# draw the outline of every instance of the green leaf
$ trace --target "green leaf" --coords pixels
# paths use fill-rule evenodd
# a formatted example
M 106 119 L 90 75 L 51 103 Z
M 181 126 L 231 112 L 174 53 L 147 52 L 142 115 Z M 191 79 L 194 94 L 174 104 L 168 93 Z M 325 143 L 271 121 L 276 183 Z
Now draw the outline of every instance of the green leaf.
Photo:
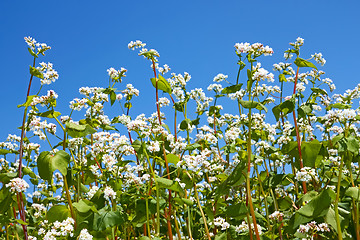
M 311 90 L 315 93 L 323 95 L 328 95 L 326 91 L 324 89 L 318 88 L 311 88 Z
M 185 205 L 192 206 L 194 204 L 193 201 L 189 200 L 191 199 L 183 198 L 175 197 L 174 200 L 175 201 L 180 204 L 182 205 L 187 204 Z
M 70 136 L 74 138 L 88 136 L 86 135 L 92 134 L 96 132 L 91 126 L 87 124 L 81 125 L 71 122 L 67 122 L 66 124 L 67 132 Z
M 28 223 L 23 221 L 24 220 L 19 219 L 15 219 L 16 222 L 21 225 L 28 225 Z
M 26 108 L 30 106 L 34 97 L 36 97 L 36 95 L 31 95 L 29 96 L 28 96 L 25 103 L 18 105 L 17 106 L 18 108 L 22 107 L 26 107 Z
M 35 54 L 31 48 L 28 48 L 29 53 L 30 53 L 33 57 L 38 58 L 37 54 Z
M 125 221 L 123 214 L 118 211 L 112 211 L 105 208 L 101 208 L 98 212 L 94 214 L 93 229 L 96 231 L 102 231 L 108 228 L 118 225 L 123 224 Z
M 67 174 L 67 168 L 70 161 L 70 155 L 61 149 L 60 151 L 56 152 L 54 156 L 51 155 L 48 151 L 41 152 L 37 160 L 38 166 L 38 171 L 41 178 L 50 182 L 52 181 L 52 175 L 55 170 L 59 170 L 62 174 L 64 176 L 68 175 Z
M 175 104 L 174 102 L 174 107 L 176 111 L 183 112 L 184 110 L 184 102 L 176 102 Z
M 317 139 L 314 140 L 310 142 L 302 142 L 301 144 L 301 148 L 304 166 L 307 167 L 315 168 L 316 159 L 321 149 L 322 145 Z
M 272 111 L 277 121 L 278 121 L 280 117 L 280 113 L 283 113 L 284 115 L 284 116 L 291 112 L 295 109 L 295 106 L 294 99 L 289 99 L 276 106 L 272 109 Z
M 14 153 L 13 152 L 12 150 L 4 149 L 0 149 L 0 155 L 5 155 L 10 153 Z
M 233 205 L 229 205 L 226 209 L 225 213 L 227 217 L 236 217 L 240 218 L 247 215 L 248 211 L 248 209 L 245 203 L 244 202 L 240 202 Z
M 37 69 L 34 67 L 30 66 L 30 74 L 41 79 L 44 79 L 43 73 L 42 73 Z
M 97 210 L 93 203 L 91 201 L 84 199 L 82 199 L 78 202 L 74 202 L 73 205 L 76 210 L 77 208 L 77 211 L 81 213 L 85 213 L 91 210 L 95 212 L 97 212 Z
M 279 82 L 287 82 L 287 80 L 284 74 L 280 74 L 279 77 Z
M 334 197 L 335 197 L 335 193 L 330 189 L 325 189 L 325 190 L 315 197 L 308 203 L 300 208 L 297 212 L 298 213 L 306 217 L 308 217 L 314 219 L 326 215 L 330 207 Z
M 220 92 L 223 94 L 227 94 L 234 93 L 240 90 L 243 84 L 241 83 L 242 84 L 231 85 L 233 86 L 226 87 Z
M 185 150 L 191 151 L 196 149 L 200 147 L 201 147 L 201 145 L 197 143 L 192 143 L 194 144 L 190 144 L 186 146 Z
M 227 233 L 225 232 L 222 233 L 220 232 L 215 236 L 215 240 L 227 240 Z
M 113 89 L 110 93 L 110 97 L 111 105 L 112 106 L 116 100 L 116 94 Z
M 156 89 L 156 81 L 157 83 L 158 90 L 161 90 L 167 93 L 171 94 L 172 90 L 170 85 L 166 79 L 162 76 L 159 74 L 157 79 L 153 78 L 150 79 L 152 83 L 152 84 Z
M 59 112 L 57 112 L 53 110 L 51 110 L 41 113 L 36 114 L 41 117 L 51 118 L 55 118 L 61 115 L 61 113 Z
M 183 188 L 180 186 L 178 182 L 168 179 L 160 177 L 158 177 L 157 176 L 156 181 L 159 185 L 160 188 L 164 188 L 175 191 L 175 192 L 179 192 L 179 193 L 183 194 L 184 192 Z
M 246 166 L 245 165 L 245 161 L 241 161 L 235 168 L 226 180 L 225 180 L 216 188 L 215 193 L 216 197 L 219 197 L 225 193 L 226 193 L 230 190 L 229 189 L 239 185 L 245 181 L 245 175 L 244 171 Z
M 69 217 L 71 217 L 71 215 L 70 211 L 68 207 L 64 205 L 53 205 L 46 214 L 46 218 L 49 222 L 50 223 L 54 223 L 52 222 L 58 221 L 60 222 L 68 218 Z
M 183 120 L 180 124 L 180 128 L 181 130 L 185 130 L 189 129 L 191 124 L 191 120 L 187 118 Z
M 178 156 L 174 154 L 168 154 L 166 155 L 168 163 L 172 163 L 172 164 L 176 165 L 180 160 Z
M 339 109 L 350 109 L 351 107 L 352 106 L 348 104 L 336 103 L 334 104 L 330 104 L 327 108 L 326 106 L 326 110 L 330 110 L 334 108 Z
M 298 67 L 309 67 L 317 69 L 317 67 L 312 63 L 304 59 L 297 57 L 294 62 Z
M 360 191 L 358 187 L 350 187 L 346 190 L 345 195 L 346 196 L 348 196 L 358 201 L 360 200 Z
M 27 168 L 26 166 L 22 168 L 22 170 L 24 175 L 28 175 L 32 178 L 36 178 L 36 174 L 28 167 Z
M 263 111 L 267 112 L 267 108 L 262 104 L 259 102 L 251 101 L 239 100 L 239 102 L 243 107 L 248 109 L 255 108 L 259 110 L 265 110 Z

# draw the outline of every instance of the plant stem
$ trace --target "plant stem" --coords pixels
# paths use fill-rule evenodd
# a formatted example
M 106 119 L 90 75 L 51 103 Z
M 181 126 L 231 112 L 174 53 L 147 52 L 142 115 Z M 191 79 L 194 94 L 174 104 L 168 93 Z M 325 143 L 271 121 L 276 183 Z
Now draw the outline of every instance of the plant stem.
M 149 219 L 149 210 L 148 201 L 148 197 L 145 198 L 146 202 L 146 212 L 147 224 L 147 228 L 148 236 L 150 239 L 151 240 L 150 226 Z
M 211 240 L 211 238 L 207 224 L 206 218 L 202 209 L 202 207 L 200 203 L 197 190 L 196 183 L 194 183 L 194 191 L 198 206 L 202 216 L 202 218 L 204 222 L 205 231 L 208 238 L 208 240 Z
M 299 155 L 300 169 L 303 168 L 302 152 L 301 149 L 301 141 L 298 127 L 296 118 L 295 109 L 293 112 L 294 123 L 296 132 L 296 136 L 298 149 Z M 297 93 L 296 92 L 296 87 L 298 78 L 299 70 L 299 66 L 297 69 L 294 85 L 294 89 L 293 94 Z M 307 193 L 307 189 L 306 184 L 307 183 L 303 182 L 302 181 L 303 191 L 305 195 Z
M 155 83 L 156 93 L 156 102 L 158 117 L 159 125 L 162 125 L 160 113 L 160 107 L 158 93 L 158 84 L 156 72 L 154 59 L 151 59 L 152 61 L 155 80 L 156 84 Z M 171 209 L 172 205 L 171 204 L 171 190 L 168 190 L 168 197 L 169 201 L 168 214 L 166 214 L 167 218 L 169 240 L 173 240 L 172 230 L 171 225 L 170 218 L 171 220 Z M 167 178 L 170 179 L 169 168 L 166 155 L 164 142 L 163 145 L 163 154 L 165 162 L 167 173 Z M 159 201 L 159 199 L 156 200 Z
M 338 240 L 342 240 L 342 232 L 341 228 L 340 219 L 339 213 L 338 206 L 340 195 L 340 191 L 341 183 L 342 173 L 344 162 L 343 155 L 341 158 L 339 173 L 337 186 L 337 190 L 336 197 L 334 205 L 335 214 L 337 226 L 338 238 Z

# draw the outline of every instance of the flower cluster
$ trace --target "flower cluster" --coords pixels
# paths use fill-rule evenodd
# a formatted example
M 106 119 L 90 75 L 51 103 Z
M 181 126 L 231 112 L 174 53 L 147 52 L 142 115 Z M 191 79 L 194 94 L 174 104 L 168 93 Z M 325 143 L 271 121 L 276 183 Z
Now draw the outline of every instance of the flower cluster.
M 29 188 L 29 184 L 23 179 L 19 178 L 12 178 L 9 183 L 5 184 L 5 185 L 8 189 L 9 187 L 11 192 L 16 193 L 24 192 Z

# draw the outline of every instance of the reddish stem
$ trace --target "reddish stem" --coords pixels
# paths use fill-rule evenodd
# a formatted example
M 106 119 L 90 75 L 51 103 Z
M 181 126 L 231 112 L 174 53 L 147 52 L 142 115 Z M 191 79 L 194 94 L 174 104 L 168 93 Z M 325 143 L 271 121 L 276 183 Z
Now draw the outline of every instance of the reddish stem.
M 159 124 L 162 125 L 160 113 L 159 99 L 158 94 L 158 84 L 156 72 L 154 59 L 150 59 L 152 60 L 154 76 L 155 76 L 155 80 L 156 84 L 155 83 L 156 93 L 156 101 L 158 117 Z M 173 240 L 170 218 L 171 218 L 171 190 L 168 191 L 169 195 L 169 207 L 167 217 L 166 216 L 167 220 L 168 230 L 169 240 Z M 167 173 L 167 178 L 170 179 L 170 173 L 165 150 L 165 146 L 163 146 L 163 153 L 166 167 Z M 165 213 L 166 215 L 166 212 Z

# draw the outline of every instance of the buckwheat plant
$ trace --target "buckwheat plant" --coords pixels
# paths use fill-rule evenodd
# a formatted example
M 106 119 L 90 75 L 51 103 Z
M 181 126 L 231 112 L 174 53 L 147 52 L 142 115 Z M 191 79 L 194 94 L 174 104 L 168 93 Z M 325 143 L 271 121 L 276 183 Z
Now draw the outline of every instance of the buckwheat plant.
M 129 42 L 128 47 L 149 62 L 152 73 L 147 84 L 153 87 L 154 107 L 150 113 L 132 114 L 134 98 L 141 97 L 136 82 L 130 82 L 126 76 L 128 69 L 111 67 L 104 71 L 104 87 L 87 86 L 79 88 L 79 95 L 69 102 L 69 110 L 63 114 L 56 110 L 62 96 L 48 87 L 60 77 L 51 63 L 36 62 L 50 47 L 29 37 L 25 37 L 29 52 L 34 59 L 30 69 L 30 78 L 25 102 L 17 106 L 24 111 L 21 131 L 10 134 L 4 142 L 0 142 L 0 239 L 90 239 L 126 240 L 169 239 L 230 239 L 238 240 L 253 239 L 360 239 L 359 212 L 360 190 L 359 168 L 360 110 L 358 103 L 360 96 L 360 84 L 342 94 L 331 94 L 336 88 L 331 79 L 320 68 L 327 62 L 321 53 L 314 53 L 307 59 L 299 57 L 305 40 L 298 37 L 284 53 L 284 61 L 274 64 L 272 69 L 262 65 L 260 60 L 276 54 L 271 47 L 258 43 L 236 43 L 234 47 L 238 68 L 235 79 L 230 73 L 219 73 L 210 79 L 207 89 L 189 89 L 188 83 L 192 78 L 188 72 L 178 73 L 172 72 L 168 64 L 162 63 L 159 52 L 139 40 Z M 40 89 L 30 89 L 34 79 L 40 80 Z

